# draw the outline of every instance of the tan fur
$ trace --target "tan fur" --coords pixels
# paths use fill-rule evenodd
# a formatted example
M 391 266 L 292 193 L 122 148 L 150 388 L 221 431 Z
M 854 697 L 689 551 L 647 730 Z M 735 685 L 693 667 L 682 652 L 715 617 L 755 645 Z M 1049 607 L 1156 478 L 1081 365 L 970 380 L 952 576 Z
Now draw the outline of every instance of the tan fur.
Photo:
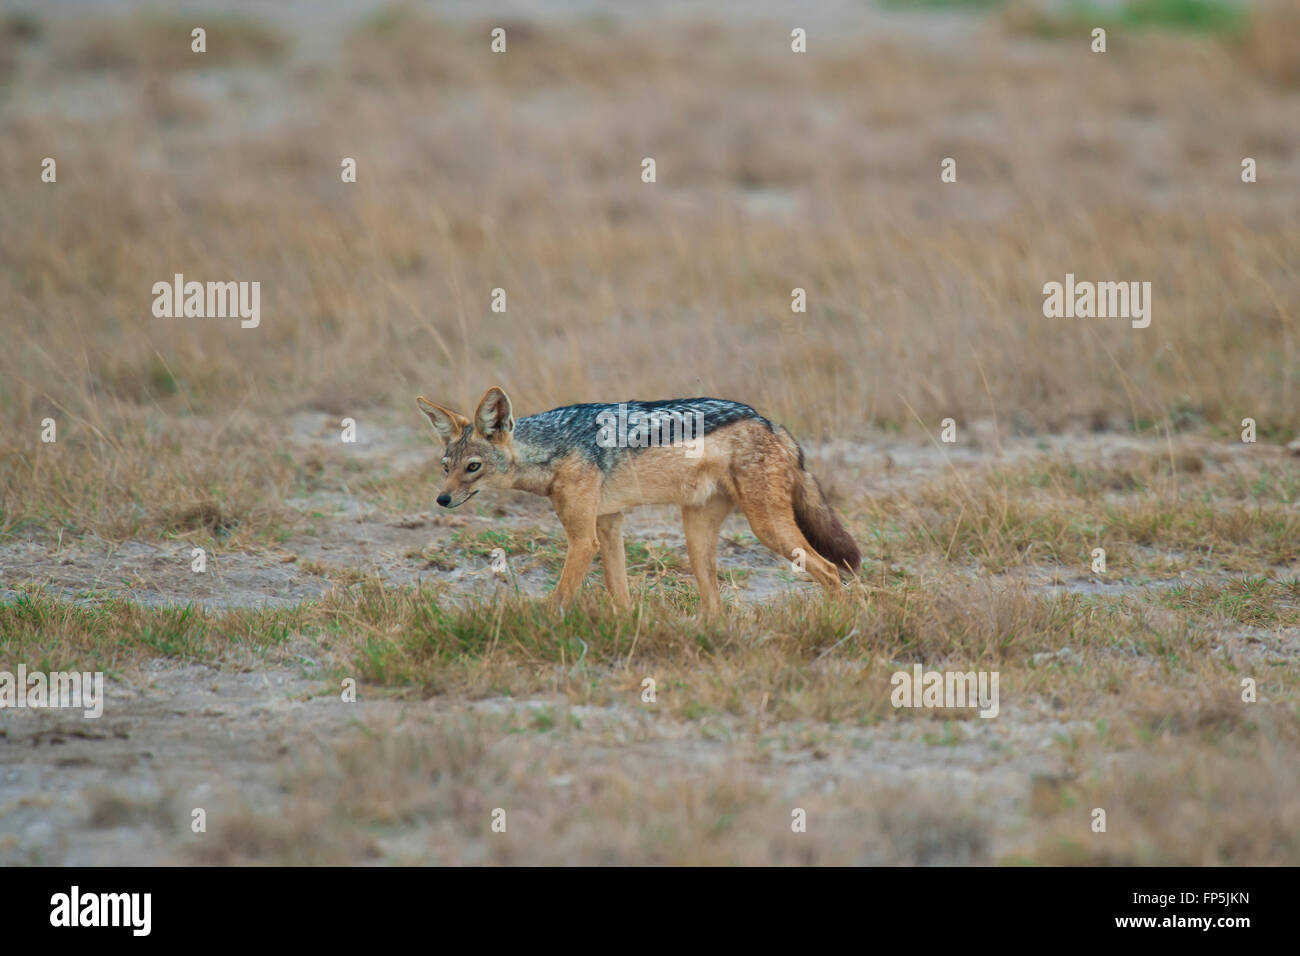
M 716 614 L 722 607 L 717 581 L 716 551 L 719 532 L 727 516 L 739 507 L 759 541 L 788 561 L 802 555 L 806 571 L 831 595 L 841 590 L 839 568 L 856 573 L 860 563 L 856 546 L 826 502 L 814 478 L 800 467 L 801 454 L 789 433 L 778 425 L 775 433 L 757 419 L 735 421 L 706 435 L 699 457 L 689 457 L 681 446 L 650 447 L 630 453 L 608 476 L 576 451 L 545 468 L 522 465 L 513 445 L 510 403 L 502 390 L 493 387 L 485 396 L 472 420 L 419 398 L 418 403 L 454 455 L 442 493 L 456 506 L 484 487 L 517 488 L 550 497 L 566 534 L 568 550 L 553 600 L 563 608 L 574 599 L 597 552 L 602 554 L 606 586 L 617 608 L 631 608 L 622 533 L 623 510 L 641 505 L 680 505 L 688 555 L 699 586 L 702 616 Z M 473 432 L 463 443 L 456 440 L 472 422 Z M 475 460 L 484 465 L 472 474 L 465 467 Z M 810 535 L 830 551 L 829 555 L 814 547 Z

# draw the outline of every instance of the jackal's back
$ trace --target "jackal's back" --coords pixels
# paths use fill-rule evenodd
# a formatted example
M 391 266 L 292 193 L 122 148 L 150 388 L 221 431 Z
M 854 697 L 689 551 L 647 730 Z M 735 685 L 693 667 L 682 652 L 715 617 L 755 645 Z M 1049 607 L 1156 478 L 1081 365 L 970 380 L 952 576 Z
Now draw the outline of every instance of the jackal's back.
M 527 448 L 533 464 L 546 464 L 576 451 L 597 465 L 607 475 L 627 456 L 644 450 L 634 447 L 606 447 L 598 442 L 603 416 L 631 416 L 636 413 L 645 418 L 656 412 L 662 416 L 678 415 L 702 422 L 704 435 L 737 421 L 754 419 L 772 432 L 774 424 L 743 403 L 707 397 L 651 401 L 628 401 L 621 403 L 588 403 L 566 406 L 519 419 L 516 423 L 515 438 L 520 445 Z

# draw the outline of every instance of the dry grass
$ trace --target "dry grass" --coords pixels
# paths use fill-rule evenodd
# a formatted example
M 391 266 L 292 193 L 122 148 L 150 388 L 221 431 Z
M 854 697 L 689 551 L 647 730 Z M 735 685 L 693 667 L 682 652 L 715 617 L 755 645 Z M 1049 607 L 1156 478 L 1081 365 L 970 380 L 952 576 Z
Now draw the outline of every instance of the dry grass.
M 1296 763 L 1290 756 L 1297 744 L 1295 722 L 1264 719 L 1262 725 L 1207 745 L 1191 745 L 1184 734 L 1164 731 L 1148 742 L 1139 755 L 1107 756 L 1110 745 L 1093 739 L 1077 749 L 1072 758 L 1079 770 L 1074 780 L 1045 780 L 1035 784 L 1036 836 L 1021 859 L 1047 865 L 1137 865 L 1248 866 L 1290 864 L 1300 851 L 1296 838 L 1300 812 Z M 1095 835 L 1079 826 L 1082 819 L 1090 819 L 1093 807 L 1107 810 L 1107 833 Z
M 86 71 L 169 72 L 251 64 L 275 63 L 284 55 L 288 42 L 279 32 L 253 19 L 225 16 L 191 16 L 151 13 L 125 17 L 81 18 L 61 25 L 53 37 L 51 65 L 63 70 Z M 192 32 L 197 26 L 206 30 L 206 51 L 199 57 L 192 50 Z
M 1164 424 L 1234 432 L 1249 414 L 1267 442 L 1297 433 L 1297 224 L 1287 213 L 1300 186 L 1291 99 L 1240 74 L 1230 51 L 1192 37 L 1104 57 L 979 34 L 957 51 L 886 38 L 820 40 L 816 54 L 798 58 L 751 27 L 518 26 L 504 58 L 486 53 L 486 26 L 430 23 L 400 11 L 357 26 L 342 42 L 347 70 L 327 72 L 309 63 L 239 72 L 219 85 L 192 83 L 184 72 L 91 71 L 97 60 L 63 54 L 63 23 L 21 58 L 0 132 L 0 199 L 8 219 L 31 226 L 0 237 L 8 348 L 0 358 L 1 526 L 90 529 L 114 538 L 172 528 L 168 513 L 210 496 L 242 522 L 269 525 L 295 463 L 277 460 L 285 415 L 305 407 L 356 416 L 374 407 L 403 408 L 418 391 L 467 407 L 490 380 L 506 383 L 523 412 L 579 400 L 708 392 L 748 401 L 811 439 L 997 415 L 1007 432 Z M 1151 280 L 1156 294 L 1153 326 L 1137 332 L 1122 322 L 1044 319 L 1041 286 L 1065 275 Z M 150 285 L 179 271 L 192 278 L 261 280 L 264 320 L 256 331 L 219 321 L 153 319 Z M 154 33 L 95 31 L 122 59 L 157 58 Z M 1261 182 L 1248 188 L 1236 176 L 1242 154 L 1260 160 Z M 59 183 L 39 183 L 32 156 L 57 157 Z M 488 309 L 491 288 L 507 288 L 510 312 L 503 324 Z M 960 184 L 941 187 L 937 160 L 957 156 Z M 339 183 L 340 157 L 359 159 L 360 182 Z M 40 420 L 59 421 L 60 444 L 39 445 Z M 51 112 L 37 95 L 37 82 L 57 91 L 65 108 Z M 808 314 L 790 314 L 792 287 L 808 289 Z M 640 159 L 657 158 L 659 183 L 640 183 Z
M 588 737 L 566 721 L 554 735 L 517 737 L 503 721 L 479 717 L 410 729 L 374 725 L 341 747 L 316 748 L 285 778 L 283 787 L 303 814 L 293 828 L 309 826 L 327 836 L 322 840 L 287 840 L 294 830 L 250 809 L 233 817 L 208 839 L 194 842 L 195 859 L 224 863 L 272 862 L 355 863 L 378 857 L 397 863 L 438 864 L 618 865 L 632 859 L 651 865 L 989 863 L 990 814 L 970 805 L 955 812 L 942 791 L 904 796 L 901 787 L 882 786 L 834 795 L 807 793 L 793 799 L 770 788 L 745 764 L 689 768 L 670 777 L 645 775 L 632 755 L 592 758 L 558 741 Z M 789 823 L 795 806 L 804 810 L 811 822 L 807 834 L 793 834 Z M 506 812 L 506 833 L 492 834 L 488 826 L 497 807 Z
M 1122 575 L 1151 570 L 1172 555 L 1186 562 L 1185 566 L 1259 572 L 1300 563 L 1300 517 L 1294 502 L 1295 469 L 1281 460 L 1276 468 L 1246 469 L 1255 478 L 1249 490 L 1242 488 L 1243 472 L 1233 469 L 1210 476 L 1172 480 L 1155 456 L 1139 476 L 1127 466 L 1084 467 L 1061 461 L 991 470 L 977 475 L 950 474 L 905 491 L 871 497 L 864 505 L 868 554 L 885 565 L 936 556 L 961 565 L 973 561 L 986 571 L 999 572 L 1029 564 L 1062 564 L 1081 569 L 1089 566 L 1093 548 L 1105 548 L 1108 571 Z
M 1277 86 L 1292 89 L 1300 88 L 1300 0 L 1273 0 L 1259 5 L 1251 11 L 1249 26 L 1241 45 L 1241 60 Z

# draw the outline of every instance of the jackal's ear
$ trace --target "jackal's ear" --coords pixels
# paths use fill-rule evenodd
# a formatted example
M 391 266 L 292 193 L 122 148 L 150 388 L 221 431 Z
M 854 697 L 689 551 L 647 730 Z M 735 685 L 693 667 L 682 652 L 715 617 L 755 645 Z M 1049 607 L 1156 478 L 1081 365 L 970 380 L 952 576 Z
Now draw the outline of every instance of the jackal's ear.
M 511 432 L 514 427 L 511 402 L 505 392 L 501 388 L 493 386 L 484 396 L 476 409 L 474 424 L 482 436 L 490 440 L 498 440 Z
M 418 396 L 416 400 L 419 408 L 429 419 L 435 431 L 445 444 L 449 444 L 461 435 L 465 428 L 471 424 L 465 417 L 429 401 L 422 396 Z

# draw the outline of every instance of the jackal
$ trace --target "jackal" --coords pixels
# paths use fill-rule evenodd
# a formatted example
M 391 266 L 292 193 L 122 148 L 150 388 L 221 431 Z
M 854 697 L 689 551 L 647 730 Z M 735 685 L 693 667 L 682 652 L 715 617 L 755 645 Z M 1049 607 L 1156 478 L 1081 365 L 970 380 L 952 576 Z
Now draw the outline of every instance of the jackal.
M 807 572 L 831 594 L 841 590 L 840 572 L 855 576 L 861 566 L 860 550 L 805 466 L 803 452 L 790 433 L 741 403 L 711 398 L 572 405 L 515 420 L 509 397 L 495 386 L 482 397 L 472 420 L 418 396 L 417 403 L 446 447 L 441 460 L 446 479 L 436 500 L 443 508 L 456 508 L 484 488 L 512 488 L 550 497 L 564 529 L 569 547 L 553 600 L 563 608 L 573 600 L 597 551 L 601 553 L 606 586 L 617 608 L 631 608 L 622 533 L 623 511 L 639 505 L 680 505 L 688 554 L 698 584 L 701 614 L 708 616 L 721 610 L 716 568 L 717 539 L 726 516 L 739 507 L 759 541 L 783 558 L 802 562 Z

